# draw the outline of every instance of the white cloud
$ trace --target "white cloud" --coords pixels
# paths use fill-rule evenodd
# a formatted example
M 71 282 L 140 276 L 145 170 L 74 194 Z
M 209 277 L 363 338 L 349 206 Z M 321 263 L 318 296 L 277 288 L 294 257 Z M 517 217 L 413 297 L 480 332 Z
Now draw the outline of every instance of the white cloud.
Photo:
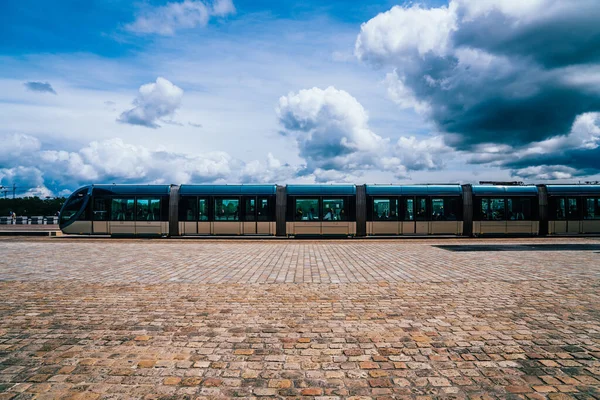
M 426 102 L 418 100 L 412 90 L 404 84 L 403 78 L 399 77 L 395 71 L 386 75 L 385 83 L 387 88 L 388 97 L 398 105 L 401 109 L 412 109 L 419 114 L 427 114 L 429 111 L 429 106 Z
M 15 182 L 23 190 L 37 188 L 43 191 L 48 187 L 56 193 L 66 189 L 73 189 L 80 185 L 92 183 L 194 183 L 211 182 L 227 178 L 236 179 L 235 172 L 243 167 L 243 163 L 234 159 L 225 152 L 211 152 L 193 155 L 170 152 L 160 149 L 150 149 L 143 146 L 128 144 L 117 138 L 103 141 L 95 141 L 77 151 L 51 150 L 41 150 L 37 138 L 12 136 L 0 137 L 6 143 L 18 139 L 17 143 L 26 143 L 20 149 L 28 155 L 16 158 L 11 166 L 3 162 L 0 166 L 0 184 L 8 186 Z
M 44 177 L 42 171 L 36 166 L 17 166 L 9 168 L 0 168 L 0 185 L 9 190 L 8 194 L 11 194 L 13 185 L 16 185 L 16 192 L 21 194 L 24 190 L 28 190 L 31 188 L 40 188 L 45 187 Z
M 453 0 L 462 10 L 465 14 L 464 18 L 468 20 L 483 16 L 495 11 L 514 18 L 534 18 L 539 17 L 542 12 L 552 6 L 557 5 L 564 0 L 474 0 Z
M 117 120 L 120 122 L 135 125 L 139 125 L 152 128 L 156 128 L 160 127 L 157 123 L 160 119 L 168 116 L 172 117 L 180 106 L 183 95 L 183 90 L 164 78 L 158 77 L 155 83 L 149 83 L 141 86 L 138 95 L 133 103 L 135 107 L 122 113 Z M 169 123 L 170 119 L 163 122 Z
M 385 139 L 373 132 L 369 126 L 369 120 L 367 112 L 357 100 L 347 92 L 331 87 L 324 90 L 317 88 L 304 90 L 281 97 L 276 112 L 286 135 L 295 139 L 300 150 L 300 156 L 306 160 L 307 166 L 305 173 L 314 174 L 317 181 L 329 180 L 345 181 L 344 176 L 355 175 L 367 170 L 378 170 L 391 172 L 398 176 L 405 177 L 410 170 L 441 168 L 442 162 L 440 155 L 448 150 L 439 137 L 420 140 L 414 137 L 401 137 L 396 144 L 391 144 L 389 139 Z
M 448 144 L 455 147 L 470 163 L 483 164 L 506 169 L 519 176 L 537 176 L 541 179 L 562 179 L 568 176 L 583 176 L 599 172 L 600 139 L 597 114 L 600 98 L 598 46 L 600 42 L 600 29 L 597 23 L 600 12 L 597 0 L 566 1 L 562 0 L 451 0 L 447 6 L 424 8 L 420 5 L 396 6 L 364 23 L 355 42 L 355 57 L 377 67 L 385 66 L 394 70 L 386 75 L 385 82 L 389 98 L 402 109 L 412 109 L 432 122 Z M 423 162 L 424 166 L 435 165 L 435 159 Z M 401 165 L 410 165 L 410 157 L 405 157 Z
M 193 28 L 197 26 L 205 27 L 211 17 L 223 17 L 235 13 L 235 8 L 231 0 L 215 0 L 211 5 L 207 2 L 196 0 L 185 0 L 182 2 L 172 2 L 162 6 L 150 9 L 138 16 L 134 22 L 125 26 L 126 29 L 137 34 L 147 34 L 174 35 L 177 30 Z
M 0 168 L 10 167 L 18 165 L 26 159 L 30 158 L 41 149 L 41 143 L 37 138 L 23 134 L 16 133 L 14 134 L 6 134 L 1 137 L 0 154 Z
M 453 2 L 447 7 L 425 9 L 417 5 L 408 8 L 397 6 L 392 7 L 389 11 L 379 14 L 368 22 L 361 25 L 361 31 L 356 39 L 355 54 L 360 60 L 373 62 L 377 64 L 387 62 L 391 54 L 399 62 L 405 61 L 416 55 L 421 57 L 430 52 L 440 56 L 446 55 L 450 49 L 450 33 L 456 30 L 456 8 Z
M 236 10 L 232 0 L 215 0 L 212 6 L 212 14 L 214 15 L 223 17 L 236 12 Z
M 515 170 L 512 172 L 513 176 L 539 180 L 553 180 L 570 179 L 579 175 L 577 169 L 561 165 L 543 165 L 541 166 L 532 166 Z
M 246 163 L 240 172 L 240 181 L 244 183 L 276 183 L 281 184 L 294 181 L 300 168 L 285 164 L 273 156 L 272 153 L 268 153 L 266 161 L 262 162 L 256 160 Z
M 77 151 L 53 150 L 43 150 L 35 137 L 22 135 L 6 135 L 0 138 L 1 142 L 21 145 L 14 148 L 23 156 L 11 159 L 11 163 L 1 162 L 0 167 L 0 185 L 9 186 L 16 182 L 20 195 L 38 195 L 49 196 L 53 194 L 63 195 L 81 185 L 93 183 L 144 183 L 169 184 L 226 182 L 231 183 L 287 183 L 295 180 L 299 168 L 282 162 L 269 153 L 264 162 L 254 160 L 247 163 L 232 157 L 226 152 L 217 151 L 191 154 L 172 152 L 161 148 L 153 149 L 144 146 L 127 143 L 118 138 L 92 142 Z
M 193 155 L 174 153 L 158 149 L 154 150 L 142 146 L 125 143 L 119 138 L 97 142 L 93 142 L 76 153 L 70 153 L 73 157 L 81 159 L 84 166 L 91 168 L 92 170 L 82 175 L 89 178 L 95 175 L 98 180 L 113 179 L 122 182 L 138 181 L 149 183 L 170 183 L 177 182 L 186 183 L 194 181 L 203 182 L 226 177 L 231 173 L 230 164 L 232 160 L 230 156 L 223 152 L 215 152 Z

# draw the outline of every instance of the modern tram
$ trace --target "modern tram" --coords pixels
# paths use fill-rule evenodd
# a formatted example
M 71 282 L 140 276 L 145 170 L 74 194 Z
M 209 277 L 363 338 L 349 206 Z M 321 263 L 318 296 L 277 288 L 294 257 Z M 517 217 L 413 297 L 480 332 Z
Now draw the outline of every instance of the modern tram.
M 527 236 L 600 234 L 600 184 L 546 185 L 483 182 L 478 185 L 441 184 L 419 185 L 130 185 L 89 185 L 78 189 L 67 199 L 60 213 L 60 229 L 67 234 L 154 237 L 205 236 L 356 237 L 391 237 L 436 235 L 477 237 L 482 236 Z

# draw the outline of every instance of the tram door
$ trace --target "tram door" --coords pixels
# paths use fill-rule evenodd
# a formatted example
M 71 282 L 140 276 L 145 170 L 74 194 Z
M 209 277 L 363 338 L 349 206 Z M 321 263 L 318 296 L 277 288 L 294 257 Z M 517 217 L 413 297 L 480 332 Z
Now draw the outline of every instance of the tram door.
M 256 212 L 257 216 L 256 220 L 257 230 L 256 234 L 275 234 L 272 230 L 274 227 L 271 221 L 271 209 L 269 204 L 270 200 L 268 197 L 258 197 L 257 202 Z
M 245 197 L 245 212 L 244 229 L 243 234 L 257 234 L 257 229 L 256 206 L 256 197 Z
M 577 198 L 567 198 L 567 207 L 566 211 L 567 219 L 566 223 L 567 225 L 566 233 L 580 233 L 581 230 Z
M 416 216 L 415 221 L 415 234 L 427 235 L 429 231 L 428 212 L 427 202 L 425 197 L 417 197 L 415 205 Z
M 415 234 L 422 235 L 428 234 L 429 228 L 427 218 L 427 202 L 425 197 L 418 197 L 414 198 L 410 197 L 408 198 L 404 198 L 404 218 L 402 224 L 402 234 L 407 235 Z
M 101 197 L 94 197 L 93 200 L 92 224 L 93 234 L 109 234 L 109 229 L 108 224 L 110 204 L 110 199 Z
M 556 208 L 555 213 L 556 217 L 556 221 L 554 221 L 554 233 L 559 234 L 563 234 L 570 233 L 577 234 L 581 232 L 581 225 L 578 200 L 577 198 L 569 198 L 561 197 L 556 199 Z

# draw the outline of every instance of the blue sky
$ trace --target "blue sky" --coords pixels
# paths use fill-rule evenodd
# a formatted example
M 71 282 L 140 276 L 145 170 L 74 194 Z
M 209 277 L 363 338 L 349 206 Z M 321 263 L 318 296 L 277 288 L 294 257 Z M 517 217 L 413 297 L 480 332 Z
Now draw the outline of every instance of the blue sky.
M 49 2 L 28 0 L 6 2 L 0 17 L 0 103 L 0 134 L 5 145 L 0 155 L 0 185 L 19 184 L 24 194 L 59 195 L 86 183 L 325 182 L 381 183 L 474 182 L 481 180 L 523 180 L 529 182 L 598 180 L 600 168 L 595 161 L 600 153 L 600 63 L 593 50 L 600 32 L 595 22 L 598 12 L 592 0 L 470 1 L 466 0 L 410 2 L 378 1 L 281 2 L 240 0 L 130 1 L 106 0 Z

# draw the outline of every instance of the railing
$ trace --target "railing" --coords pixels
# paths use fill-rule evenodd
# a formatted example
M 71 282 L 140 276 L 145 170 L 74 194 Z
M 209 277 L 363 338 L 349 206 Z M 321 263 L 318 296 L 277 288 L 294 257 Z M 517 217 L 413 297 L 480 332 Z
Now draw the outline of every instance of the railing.
M 0 225 L 57 225 L 59 221 L 59 216 L 30 216 L 32 217 L 24 216 L 18 216 L 14 219 L 8 216 L 3 216 L 5 217 L 0 217 Z

